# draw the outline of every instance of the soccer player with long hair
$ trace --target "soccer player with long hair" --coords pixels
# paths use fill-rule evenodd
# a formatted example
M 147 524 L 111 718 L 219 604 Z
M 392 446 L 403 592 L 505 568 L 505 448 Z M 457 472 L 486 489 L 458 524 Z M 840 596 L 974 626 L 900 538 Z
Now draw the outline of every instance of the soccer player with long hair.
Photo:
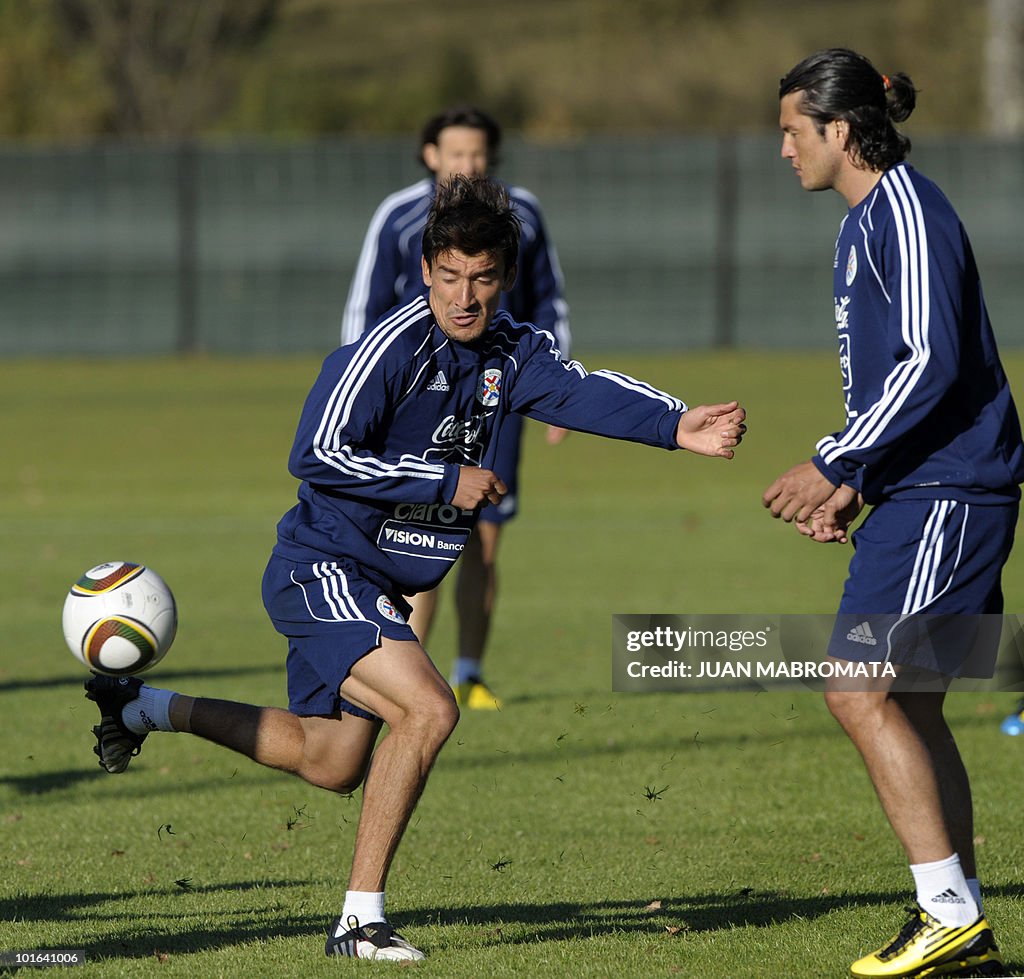
M 905 162 L 910 141 L 894 127 L 915 109 L 916 91 L 907 74 L 882 75 L 865 57 L 846 49 L 828 49 L 808 57 L 782 78 L 779 89 L 782 153 L 807 191 L 835 190 L 848 204 L 834 248 L 834 308 L 846 407 L 845 427 L 817 442 L 815 455 L 778 477 L 764 493 L 764 506 L 814 540 L 847 542 L 849 526 L 866 503 L 874 507 L 852 539 L 856 545 L 828 652 L 836 661 L 891 661 L 898 674 L 852 689 L 837 682 L 826 688 L 827 705 L 859 751 L 890 824 L 905 850 L 916 885 L 917 906 L 895 939 L 851 965 L 855 977 L 902 977 L 950 973 L 999 974 L 1001 959 L 984 911 L 975 863 L 971 793 L 967 774 L 942 710 L 949 681 L 966 670 L 977 618 L 1002 611 L 1001 572 L 1012 545 L 1024 466 L 1020 424 L 998 353 L 968 237 L 954 209 L 936 185 Z M 941 621 L 946 631 L 918 640 Z

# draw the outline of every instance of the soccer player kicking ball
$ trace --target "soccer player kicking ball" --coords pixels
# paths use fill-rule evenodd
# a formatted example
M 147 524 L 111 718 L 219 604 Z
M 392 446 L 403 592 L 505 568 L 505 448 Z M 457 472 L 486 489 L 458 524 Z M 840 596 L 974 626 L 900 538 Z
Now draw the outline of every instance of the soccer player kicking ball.
M 348 888 L 340 914 L 328 929 L 327 955 L 414 961 L 425 956 L 389 925 L 384 908 L 384 887 L 395 852 L 436 758 L 459 718 L 453 693 L 408 626 L 406 595 L 436 586 L 464 548 L 483 505 L 499 503 L 507 488 L 491 467 L 500 430 L 511 412 L 566 428 L 729 459 L 745 433 L 744 410 L 735 402 L 692 408 L 643 382 L 612 371 L 587 372 L 579 363 L 560 360 L 551 336 L 498 311 L 501 294 L 514 282 L 520 227 L 505 188 L 484 177 L 455 176 L 438 189 L 423 236 L 422 276 L 430 291 L 401 307 L 354 343 L 328 356 L 304 406 L 289 464 L 300 483 L 298 504 L 283 517 L 263 582 L 263 599 L 274 625 L 287 639 L 288 710 L 197 698 L 146 686 L 137 678 L 90 677 L 85 687 L 100 709 L 96 751 L 107 772 L 122 773 L 151 730 L 189 732 L 335 792 L 364 791 Z M 447 385 L 433 383 L 442 371 Z
M 908 856 L 918 898 L 908 922 L 890 942 L 851 965 L 857 978 L 1001 974 L 1001 959 L 983 908 L 974 857 L 971 795 L 968 778 L 942 711 L 945 689 L 964 668 L 971 642 L 915 643 L 907 638 L 925 617 L 968 617 L 1002 612 L 1001 571 L 1011 549 L 1024 470 L 1024 450 L 1018 418 L 997 351 L 969 241 L 956 213 L 936 186 L 904 162 L 910 142 L 892 126 L 912 113 L 917 95 L 907 75 L 882 76 L 862 55 L 836 48 L 811 55 L 780 81 L 782 149 L 806 190 L 836 190 L 849 204 L 835 248 L 834 303 L 847 416 L 844 430 L 819 440 L 816 455 L 777 478 L 764 494 L 764 505 L 816 541 L 846 541 L 849 526 L 866 502 L 874 507 L 859 531 L 828 654 L 839 661 L 890 661 L 899 676 L 844 690 L 838 683 L 826 690 L 827 704 L 860 753 L 886 815 Z M 912 677 L 938 682 L 931 693 L 906 682 Z

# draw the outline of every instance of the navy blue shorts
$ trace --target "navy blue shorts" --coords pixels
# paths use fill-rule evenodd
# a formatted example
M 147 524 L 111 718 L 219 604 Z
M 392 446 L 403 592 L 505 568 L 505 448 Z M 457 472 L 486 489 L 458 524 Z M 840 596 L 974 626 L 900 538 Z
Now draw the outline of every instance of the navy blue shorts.
M 1004 608 L 1000 573 L 1011 552 L 1019 505 L 977 505 L 948 500 L 889 501 L 876 506 L 851 538 L 855 548 L 828 651 L 835 658 L 860 662 L 883 661 L 953 676 L 991 676 L 998 645 L 998 628 L 992 641 L 992 630 Z
M 405 620 L 412 608 L 400 595 L 387 594 L 352 562 L 342 560 L 310 564 L 296 563 L 272 553 L 262 581 L 263 601 L 276 630 L 288 639 L 287 675 L 290 712 L 300 716 L 328 716 L 340 711 L 375 721 L 374 715 L 348 702 L 339 693 L 339 688 L 357 661 L 381 644 L 382 637 L 403 641 L 418 639 Z
M 479 520 L 500 524 L 514 517 L 518 509 L 518 473 L 524 417 L 518 414 L 508 413 L 502 420 L 496 444 L 494 462 L 492 469 L 504 482 L 508 488 L 508 492 L 498 505 L 488 504 L 480 512 Z

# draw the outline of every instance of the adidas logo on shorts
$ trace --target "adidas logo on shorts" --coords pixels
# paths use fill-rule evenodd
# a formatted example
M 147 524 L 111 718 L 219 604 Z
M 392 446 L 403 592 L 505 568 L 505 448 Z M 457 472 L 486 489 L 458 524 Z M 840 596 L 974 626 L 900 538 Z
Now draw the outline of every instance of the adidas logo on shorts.
M 442 369 L 436 375 L 427 386 L 427 391 L 433 391 L 448 392 L 450 389 L 448 381 Z
M 877 641 L 872 632 L 869 623 L 866 621 L 854 627 L 847 635 L 846 638 L 851 641 L 867 645 L 873 646 L 877 645 Z

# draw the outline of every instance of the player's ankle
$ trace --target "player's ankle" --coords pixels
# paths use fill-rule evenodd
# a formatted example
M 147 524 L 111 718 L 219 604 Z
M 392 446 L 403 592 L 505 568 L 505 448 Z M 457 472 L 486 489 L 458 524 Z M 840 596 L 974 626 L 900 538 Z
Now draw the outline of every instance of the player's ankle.
M 451 685 L 456 685 L 474 680 L 479 680 L 482 675 L 481 659 L 460 656 L 454 662 L 451 672 Z
M 151 687 L 144 684 L 139 689 L 137 697 L 123 707 L 121 716 L 122 722 L 129 730 L 137 734 L 144 734 L 154 731 L 175 731 L 169 717 L 169 706 L 175 695 L 172 691 Z

